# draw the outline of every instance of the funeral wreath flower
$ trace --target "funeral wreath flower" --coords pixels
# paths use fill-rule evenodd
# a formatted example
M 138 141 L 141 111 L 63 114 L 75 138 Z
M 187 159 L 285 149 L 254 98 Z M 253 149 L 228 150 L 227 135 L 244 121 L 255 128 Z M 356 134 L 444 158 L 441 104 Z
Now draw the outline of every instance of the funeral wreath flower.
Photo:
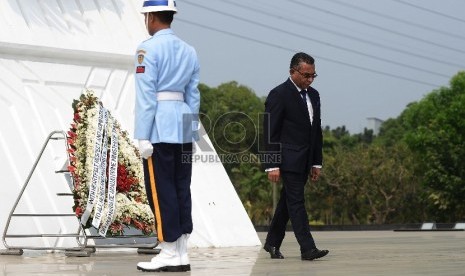
M 68 168 L 74 181 L 74 203 L 73 210 L 85 228 L 93 227 L 100 229 L 99 234 L 122 235 L 125 229 L 130 227 L 138 229 L 147 235 L 153 234 L 154 217 L 148 203 L 144 185 L 143 168 L 139 152 L 132 142 L 127 132 L 123 131 L 116 119 L 112 117 L 92 91 L 86 90 L 81 95 L 79 99 L 74 101 L 72 106 L 74 111 L 73 122 L 68 132 L 68 139 L 70 163 Z

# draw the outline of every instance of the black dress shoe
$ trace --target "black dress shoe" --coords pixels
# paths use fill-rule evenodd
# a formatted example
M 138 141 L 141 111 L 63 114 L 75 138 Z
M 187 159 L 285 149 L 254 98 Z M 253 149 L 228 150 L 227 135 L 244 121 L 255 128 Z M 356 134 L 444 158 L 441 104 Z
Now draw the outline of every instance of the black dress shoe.
M 282 254 L 279 250 L 280 249 L 267 244 L 265 244 L 264 247 L 265 251 L 269 252 L 272 259 L 284 259 L 284 256 Z
M 312 260 L 320 258 L 325 256 L 330 252 L 327 250 L 320 250 L 316 248 L 305 252 L 301 254 L 301 259 L 304 260 Z

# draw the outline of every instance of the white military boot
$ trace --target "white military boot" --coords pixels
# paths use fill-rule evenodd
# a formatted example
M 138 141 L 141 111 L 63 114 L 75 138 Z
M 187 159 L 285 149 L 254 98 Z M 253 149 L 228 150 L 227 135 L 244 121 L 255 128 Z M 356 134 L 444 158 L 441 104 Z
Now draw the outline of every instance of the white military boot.
M 175 242 L 162 242 L 160 245 L 161 250 L 159 254 L 152 258 L 150 262 L 139 262 L 136 269 L 148 272 L 157 272 L 161 271 L 176 272 L 184 271 L 181 266 L 180 257 L 177 246 L 177 241 Z
M 178 237 L 177 243 L 178 247 L 178 251 L 180 255 L 180 260 L 182 271 L 189 271 L 191 270 L 190 265 L 190 263 L 187 250 L 187 243 L 189 236 L 189 234 L 182 234 L 179 239 Z

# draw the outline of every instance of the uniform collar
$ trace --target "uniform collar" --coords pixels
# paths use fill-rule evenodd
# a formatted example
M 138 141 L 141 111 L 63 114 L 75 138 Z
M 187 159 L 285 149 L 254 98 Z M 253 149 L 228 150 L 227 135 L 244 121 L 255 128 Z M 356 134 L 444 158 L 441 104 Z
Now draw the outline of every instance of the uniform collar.
M 170 28 L 166 28 L 168 29 L 163 29 L 156 32 L 154 35 L 155 36 L 170 34 L 174 34 L 173 30 Z

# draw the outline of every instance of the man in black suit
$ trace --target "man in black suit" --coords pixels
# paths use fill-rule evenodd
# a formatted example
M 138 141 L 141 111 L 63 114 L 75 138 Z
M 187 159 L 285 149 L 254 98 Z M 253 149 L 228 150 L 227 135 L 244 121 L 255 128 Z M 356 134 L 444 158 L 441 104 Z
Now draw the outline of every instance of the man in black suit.
M 318 180 L 322 164 L 322 138 L 320 100 L 318 91 L 309 86 L 316 77 L 314 59 L 306 53 L 297 53 L 292 57 L 290 65 L 290 76 L 287 80 L 270 91 L 265 103 L 264 134 L 267 156 L 265 166 L 270 181 L 277 182 L 282 177 L 283 183 L 280 198 L 277 204 L 264 247 L 266 251 L 270 253 L 271 258 L 281 259 L 285 258 L 280 251 L 280 247 L 285 235 L 286 225 L 290 219 L 297 240 L 300 246 L 302 260 L 313 260 L 327 255 L 330 251 L 317 249 L 310 231 L 308 216 L 304 204 L 304 187 L 309 177 L 314 181 Z

